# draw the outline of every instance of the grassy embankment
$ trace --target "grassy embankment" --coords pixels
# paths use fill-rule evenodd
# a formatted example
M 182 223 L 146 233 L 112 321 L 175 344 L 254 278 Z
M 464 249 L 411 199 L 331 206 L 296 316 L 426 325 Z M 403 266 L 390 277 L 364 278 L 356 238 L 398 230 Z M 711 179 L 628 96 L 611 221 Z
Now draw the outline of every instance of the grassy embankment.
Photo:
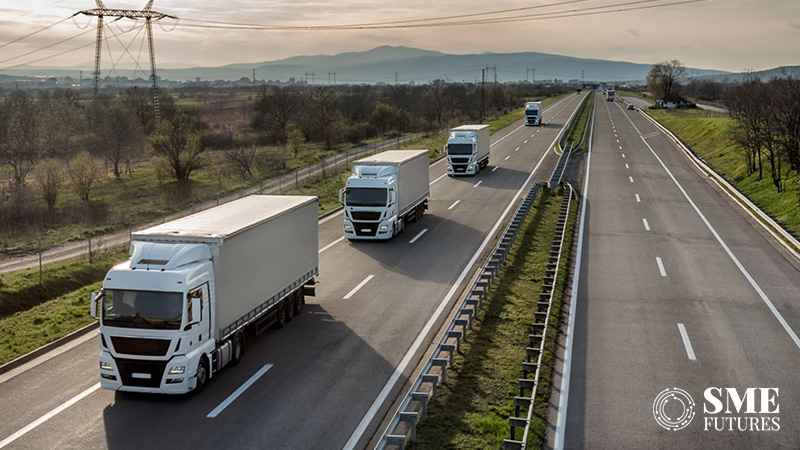
M 417 442 L 412 445 L 413 450 L 436 449 L 501 449 L 503 440 L 510 437 L 509 417 L 514 416 L 513 397 L 519 394 L 517 380 L 522 377 L 521 362 L 525 360 L 525 351 L 528 341 L 528 325 L 533 322 L 536 301 L 541 288 L 561 201 L 560 189 L 555 195 L 544 189 L 540 194 L 528 216 L 497 280 L 479 312 L 474 324 L 447 374 L 447 381 L 437 389 L 437 400 L 428 405 L 428 417 L 417 426 Z M 545 440 L 547 412 L 555 353 L 556 335 L 559 323 L 565 279 L 564 275 L 568 263 L 566 255 L 562 260 L 549 322 L 528 444 L 528 448 L 540 448 Z M 571 246 L 577 203 L 573 201 L 564 243 L 565 255 Z M 518 430 L 517 439 L 522 438 Z
M 743 153 L 730 137 L 733 121 L 716 113 L 710 113 L 697 109 L 690 110 L 644 110 L 650 115 L 674 133 L 716 171 L 793 232 L 800 235 L 800 208 L 798 204 L 800 184 L 796 175 L 787 183 L 787 190 L 778 194 L 769 175 L 769 164 L 764 160 L 764 177 L 759 181 L 757 173 L 748 175 Z
M 579 147 L 584 144 L 581 140 L 583 136 L 584 128 L 589 124 L 589 118 L 591 113 L 595 95 L 591 94 L 586 94 L 590 97 L 585 101 L 573 127 L 567 137 L 565 142 L 573 141 L 573 151 L 579 150 Z
M 30 269 L 0 276 L 0 365 L 93 322 L 89 314 L 89 293 L 99 288 L 103 276 L 114 263 L 126 259 L 128 246 L 124 244 L 102 251 L 91 265 L 86 257 L 45 265 L 44 288 L 39 287 L 38 269 Z M 131 203 L 140 198 L 163 195 L 164 186 L 158 183 L 153 170 L 136 170 L 133 175 L 118 183 L 120 191 L 131 190 L 120 195 L 126 196 L 126 209 L 133 212 L 138 208 Z M 289 194 L 314 195 L 320 197 L 320 214 L 338 208 L 338 192 L 350 172 L 344 171 L 338 174 L 285 193 Z M 400 148 L 412 149 L 421 148 L 430 149 L 432 159 L 439 157 L 441 149 L 447 138 L 446 134 L 437 134 L 403 143 Z M 301 159 L 310 163 L 325 157 L 329 153 L 316 150 L 308 150 Z M 521 112 L 513 111 L 494 120 L 509 123 L 519 119 Z M 208 180 L 196 182 L 197 186 L 205 186 L 209 184 Z M 210 199 L 218 193 L 209 188 Z M 110 203 L 114 197 L 113 193 L 108 194 Z M 217 187 L 217 183 L 213 180 L 212 187 Z

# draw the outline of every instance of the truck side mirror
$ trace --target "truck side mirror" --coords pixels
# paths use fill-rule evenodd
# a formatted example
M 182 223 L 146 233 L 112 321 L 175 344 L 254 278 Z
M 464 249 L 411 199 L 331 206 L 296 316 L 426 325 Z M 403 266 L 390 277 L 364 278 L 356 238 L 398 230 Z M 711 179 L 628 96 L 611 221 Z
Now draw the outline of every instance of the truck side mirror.
M 101 291 L 95 291 L 91 293 L 90 302 L 90 315 L 97 320 L 98 316 L 98 303 L 103 297 Z
M 338 199 L 340 203 L 344 203 L 344 198 L 345 188 L 343 188 L 339 190 L 339 192 Z

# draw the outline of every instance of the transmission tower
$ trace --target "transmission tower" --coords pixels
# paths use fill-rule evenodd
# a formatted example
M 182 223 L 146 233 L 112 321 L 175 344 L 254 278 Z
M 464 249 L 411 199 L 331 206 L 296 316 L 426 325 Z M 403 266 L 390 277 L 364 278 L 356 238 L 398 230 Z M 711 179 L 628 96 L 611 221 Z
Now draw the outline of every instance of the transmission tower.
M 97 28 L 95 52 L 95 62 L 93 76 L 93 90 L 92 121 L 93 125 L 96 120 L 98 90 L 99 92 L 101 54 L 102 46 L 104 17 L 136 19 L 145 19 L 146 31 L 148 42 L 154 111 L 156 121 L 160 120 L 160 105 L 155 62 L 154 45 L 152 30 L 152 21 L 166 18 L 177 19 L 177 17 L 151 10 L 154 0 L 149 0 L 142 10 L 109 9 L 104 5 L 102 0 L 95 0 L 97 8 L 77 12 L 73 16 L 80 14 L 97 17 Z

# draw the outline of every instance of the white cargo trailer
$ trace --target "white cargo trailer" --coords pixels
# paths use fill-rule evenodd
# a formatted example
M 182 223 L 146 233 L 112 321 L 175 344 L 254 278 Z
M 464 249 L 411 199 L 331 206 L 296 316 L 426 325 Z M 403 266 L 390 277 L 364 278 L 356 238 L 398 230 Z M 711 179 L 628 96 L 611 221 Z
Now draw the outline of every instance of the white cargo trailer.
M 488 165 L 490 153 L 490 130 L 489 125 L 463 125 L 450 130 L 450 134 L 444 149 L 447 156 L 447 174 L 451 176 L 456 175 L 475 175 L 484 167 Z
M 352 174 L 348 179 L 345 187 L 340 192 L 339 199 L 344 205 L 344 236 L 349 239 L 390 239 L 403 231 L 406 222 L 419 220 L 427 208 L 430 194 L 429 183 L 429 150 L 391 150 L 356 161 L 352 168 Z
M 229 363 L 238 363 L 244 352 L 245 327 L 263 328 L 275 324 L 281 326 L 302 310 L 305 294 L 313 295 L 314 278 L 318 273 L 318 201 L 316 197 L 253 195 L 189 216 L 133 233 L 131 240 L 131 258 L 111 269 L 105 278 L 102 290 L 92 295 L 92 315 L 99 318 L 100 374 L 102 388 L 122 391 L 179 394 L 202 389 L 206 381 Z

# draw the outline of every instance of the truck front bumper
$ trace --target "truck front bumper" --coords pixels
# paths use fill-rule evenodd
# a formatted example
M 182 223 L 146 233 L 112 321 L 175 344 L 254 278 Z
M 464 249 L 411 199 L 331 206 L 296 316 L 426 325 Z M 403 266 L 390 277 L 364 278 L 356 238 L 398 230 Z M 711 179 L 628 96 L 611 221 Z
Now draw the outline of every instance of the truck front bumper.
M 109 352 L 103 351 L 100 355 L 100 383 L 102 388 L 116 391 L 148 393 L 173 394 L 185 394 L 194 389 L 196 382 L 193 369 L 198 363 L 193 364 L 184 356 L 177 356 L 168 361 L 157 361 L 122 359 L 115 359 Z
M 354 222 L 348 219 L 344 219 L 344 234 L 345 238 L 350 239 L 381 240 L 391 239 L 393 236 L 393 229 L 392 220 L 386 220 L 379 222 Z
M 448 163 L 446 168 L 447 174 L 451 176 L 458 175 L 476 175 L 476 164 L 472 163 L 466 164 L 457 164 L 455 165 Z

